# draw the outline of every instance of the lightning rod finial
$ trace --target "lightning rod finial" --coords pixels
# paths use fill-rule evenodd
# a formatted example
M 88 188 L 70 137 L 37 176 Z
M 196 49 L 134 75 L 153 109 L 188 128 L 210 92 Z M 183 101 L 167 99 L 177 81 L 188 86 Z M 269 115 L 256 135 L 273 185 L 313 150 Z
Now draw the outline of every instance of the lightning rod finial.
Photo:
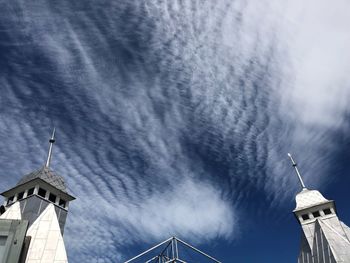
M 47 168 L 49 168 L 51 160 L 52 154 L 53 145 L 55 141 L 55 131 L 56 131 L 55 127 L 54 127 L 51 137 L 49 140 L 49 149 L 47 159 L 45 166 Z
M 292 165 L 294 168 L 300 183 L 303 190 L 306 189 L 307 189 L 305 185 L 298 169 L 297 164 L 294 160 L 291 154 L 289 153 L 287 153 L 287 154 L 291 160 L 292 164 Z

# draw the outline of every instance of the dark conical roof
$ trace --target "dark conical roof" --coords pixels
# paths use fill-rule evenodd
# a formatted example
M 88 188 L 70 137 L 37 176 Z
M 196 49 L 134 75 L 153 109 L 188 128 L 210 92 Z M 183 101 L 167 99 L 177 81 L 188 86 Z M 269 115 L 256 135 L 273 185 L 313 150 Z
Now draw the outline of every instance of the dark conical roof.
M 24 176 L 16 185 L 20 185 L 30 181 L 34 179 L 39 178 L 43 180 L 58 189 L 66 193 L 67 193 L 67 188 L 64 179 L 49 169 L 49 168 L 45 166 Z

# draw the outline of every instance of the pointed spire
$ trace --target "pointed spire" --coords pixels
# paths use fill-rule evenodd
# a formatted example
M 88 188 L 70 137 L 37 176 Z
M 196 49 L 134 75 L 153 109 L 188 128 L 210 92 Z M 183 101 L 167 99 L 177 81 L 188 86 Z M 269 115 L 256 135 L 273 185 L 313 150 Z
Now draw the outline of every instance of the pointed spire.
M 301 176 L 297 167 L 297 165 L 292 157 L 292 156 L 289 152 L 288 155 L 292 162 L 292 166 L 293 166 L 298 177 L 300 183 L 302 187 L 302 189 L 306 189 L 306 188 Z
M 49 168 L 51 160 L 52 155 L 52 151 L 53 145 L 55 141 L 55 129 L 54 127 L 52 135 L 49 141 L 49 150 L 46 163 L 45 166 L 47 168 Z

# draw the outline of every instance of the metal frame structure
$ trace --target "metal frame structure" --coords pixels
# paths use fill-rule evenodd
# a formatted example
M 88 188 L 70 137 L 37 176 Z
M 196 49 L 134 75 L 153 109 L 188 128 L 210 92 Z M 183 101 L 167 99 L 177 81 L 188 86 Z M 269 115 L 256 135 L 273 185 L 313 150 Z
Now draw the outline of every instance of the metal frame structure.
M 176 237 L 172 237 L 158 244 L 136 256 L 124 262 L 124 263 L 141 262 L 136 260 L 141 260 L 141 257 L 146 256 L 152 252 L 153 252 L 158 248 L 162 248 L 161 252 L 157 255 L 152 257 L 143 263 L 189 263 L 179 258 L 179 248 L 178 243 L 189 249 L 199 254 L 213 262 L 217 263 L 221 263 L 220 261 L 212 257 L 196 248 L 185 242 Z

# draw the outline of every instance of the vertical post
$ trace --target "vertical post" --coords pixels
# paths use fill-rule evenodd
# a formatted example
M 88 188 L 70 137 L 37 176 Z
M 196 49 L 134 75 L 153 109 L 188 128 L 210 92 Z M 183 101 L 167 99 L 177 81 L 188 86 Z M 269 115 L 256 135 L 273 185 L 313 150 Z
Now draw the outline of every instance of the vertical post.
M 179 257 L 178 249 L 178 245 L 176 237 L 174 238 L 175 244 L 175 254 L 177 260 Z
M 49 168 L 51 160 L 52 152 L 53 145 L 55 141 L 55 129 L 54 127 L 52 135 L 49 141 L 49 150 L 47 160 L 45 166 L 47 168 Z
M 171 243 L 172 241 L 171 245 L 172 249 L 172 259 L 176 258 L 175 257 L 175 244 L 174 243 L 175 237 L 173 237 Z

